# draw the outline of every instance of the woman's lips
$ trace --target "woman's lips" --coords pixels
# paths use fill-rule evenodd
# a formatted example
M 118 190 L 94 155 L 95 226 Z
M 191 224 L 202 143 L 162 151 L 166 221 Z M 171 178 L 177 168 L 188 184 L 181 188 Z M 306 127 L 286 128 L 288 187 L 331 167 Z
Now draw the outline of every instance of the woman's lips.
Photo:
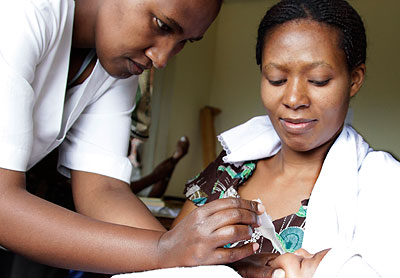
M 313 119 L 300 119 L 284 118 L 280 118 L 280 121 L 283 127 L 287 132 L 295 134 L 301 134 L 305 133 L 309 131 L 317 124 L 317 120 Z

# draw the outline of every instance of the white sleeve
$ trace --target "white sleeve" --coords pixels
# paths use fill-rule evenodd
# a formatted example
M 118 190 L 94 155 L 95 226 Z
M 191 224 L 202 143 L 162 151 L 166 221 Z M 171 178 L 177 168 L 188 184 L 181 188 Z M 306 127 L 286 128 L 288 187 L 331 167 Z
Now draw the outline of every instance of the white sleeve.
M 135 96 L 137 88 L 137 77 L 133 76 L 127 79 L 118 80 L 98 99 L 87 107 L 68 132 L 66 138 L 60 147 L 59 164 L 59 171 L 66 176 L 70 176 L 69 169 L 77 170 L 95 173 L 115 178 L 129 183 L 130 181 L 132 166 L 128 158 L 127 159 L 130 134 L 131 114 L 135 106 Z
M 400 223 L 397 219 L 398 215 L 397 205 L 400 194 L 400 163 L 396 161 L 389 155 L 383 152 L 373 152 L 367 156 L 360 171 L 359 177 L 359 181 L 361 185 L 358 197 L 356 226 L 353 239 L 349 246 L 334 246 L 327 254 L 321 262 L 314 276 L 327 278 L 332 277 L 338 277 L 342 278 L 349 277 L 399 277 L 398 261 L 399 253 L 397 249 L 400 227 Z
M 1 39 L 0 48 L 0 141 L 0 167 L 20 171 L 26 171 L 32 149 L 33 139 L 33 120 L 32 116 L 34 108 L 35 98 L 35 93 L 31 85 L 35 75 L 35 69 L 40 60 L 43 55 L 44 49 L 44 38 L 50 36 L 51 32 L 51 26 L 47 26 L 46 22 L 43 17 L 42 11 L 38 9 L 26 1 L 1 1 L 0 6 L 0 35 Z

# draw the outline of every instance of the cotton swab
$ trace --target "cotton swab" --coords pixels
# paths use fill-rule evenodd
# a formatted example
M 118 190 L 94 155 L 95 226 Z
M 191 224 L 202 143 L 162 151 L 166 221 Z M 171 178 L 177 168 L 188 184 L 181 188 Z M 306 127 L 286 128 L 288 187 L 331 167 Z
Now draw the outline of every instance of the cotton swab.
M 273 224 L 270 216 L 265 212 L 261 215 L 259 215 L 261 226 L 255 228 L 255 230 L 260 232 L 263 236 L 271 241 L 274 247 L 280 254 L 284 254 L 285 252 L 283 248 L 281 243 L 276 236 L 275 232 L 275 228 Z M 261 199 L 258 199 L 254 201 L 261 203 Z
M 259 227 L 255 228 L 255 230 L 259 231 L 263 236 L 264 237 L 270 240 L 274 247 L 280 254 L 284 254 L 285 252 L 283 248 L 281 243 L 276 236 L 275 232 L 275 228 L 273 224 L 270 216 L 265 212 L 261 215 L 259 215 L 260 220 L 261 224 Z M 282 269 L 277 269 L 272 273 L 272 278 L 285 278 L 285 271 Z M 256 201 L 260 203 L 262 203 L 260 199 L 258 199 L 254 201 Z

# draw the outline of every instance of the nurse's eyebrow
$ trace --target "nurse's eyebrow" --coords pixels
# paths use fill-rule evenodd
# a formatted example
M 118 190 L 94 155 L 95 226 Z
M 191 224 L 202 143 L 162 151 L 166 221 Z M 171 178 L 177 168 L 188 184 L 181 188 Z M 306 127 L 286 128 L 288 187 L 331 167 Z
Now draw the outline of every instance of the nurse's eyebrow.
M 179 34 L 183 33 L 183 28 L 173 19 L 169 17 L 164 15 L 165 19 L 169 22 L 167 22 L 170 27 L 176 30 Z
M 164 15 L 165 19 L 166 19 L 167 23 L 171 28 L 175 30 L 180 34 L 184 33 L 184 31 L 180 24 L 173 19 L 169 17 Z M 204 37 L 202 36 L 198 37 L 188 39 L 188 40 L 193 41 L 199 41 Z

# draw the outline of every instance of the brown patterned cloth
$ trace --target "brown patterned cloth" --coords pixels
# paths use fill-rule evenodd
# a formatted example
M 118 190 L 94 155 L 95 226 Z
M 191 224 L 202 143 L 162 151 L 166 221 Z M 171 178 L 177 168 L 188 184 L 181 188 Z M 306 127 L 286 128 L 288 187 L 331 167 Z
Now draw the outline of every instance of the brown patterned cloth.
M 227 154 L 223 150 L 215 161 L 210 164 L 206 169 L 194 178 L 190 180 L 186 183 L 186 187 L 184 191 L 185 196 L 197 206 L 201 206 L 207 203 L 217 199 L 233 197 L 234 198 L 240 198 L 238 192 L 238 188 L 246 182 L 251 176 L 256 168 L 258 161 L 251 161 L 236 165 L 223 162 L 222 158 Z M 283 248 L 286 252 L 293 252 L 302 246 L 308 201 L 309 199 L 302 201 L 302 205 L 297 213 L 289 215 L 280 219 L 273 221 L 278 239 L 281 241 Z M 251 242 L 258 242 L 260 247 L 257 253 L 264 252 L 277 252 L 269 240 L 265 238 L 257 231 L 253 231 L 251 239 L 246 241 L 237 242 L 224 247 L 238 247 Z

